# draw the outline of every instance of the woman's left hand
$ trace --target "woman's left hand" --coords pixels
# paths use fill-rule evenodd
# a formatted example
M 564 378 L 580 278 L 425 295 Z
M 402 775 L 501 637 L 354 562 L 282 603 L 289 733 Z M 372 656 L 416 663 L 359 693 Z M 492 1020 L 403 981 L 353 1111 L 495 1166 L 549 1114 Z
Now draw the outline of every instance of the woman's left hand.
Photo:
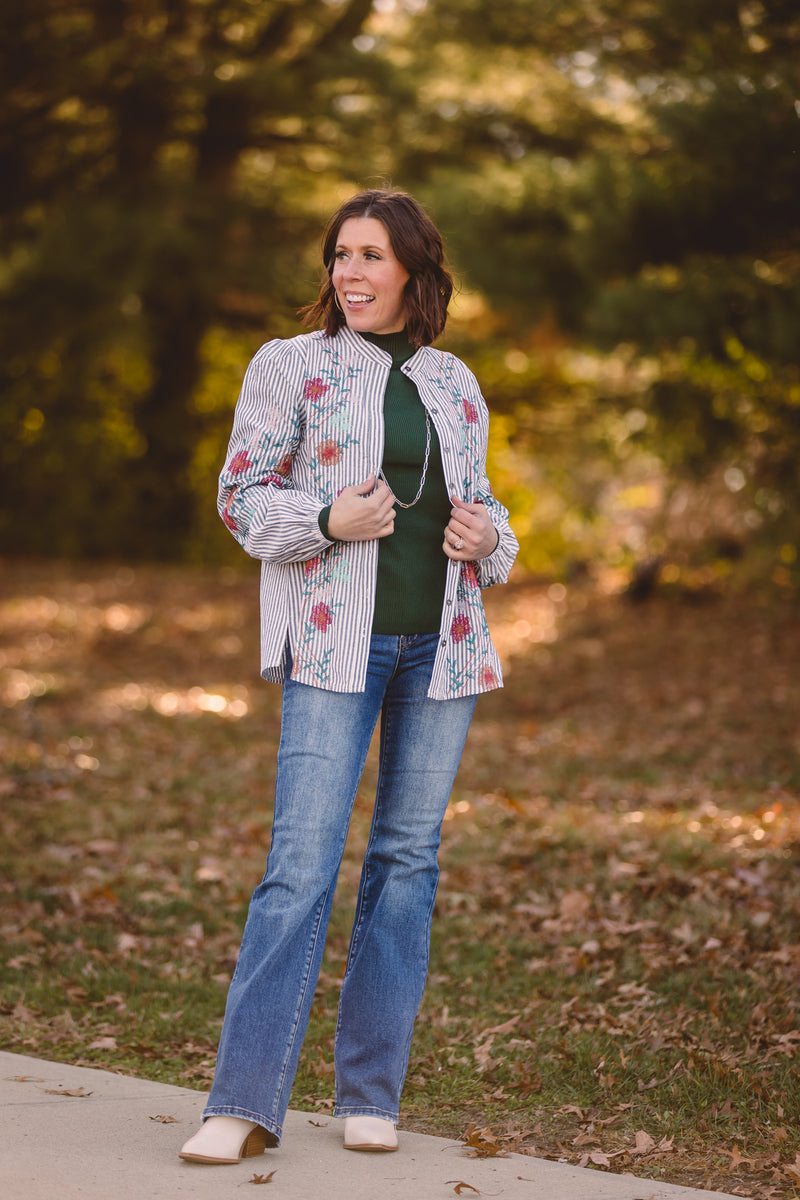
M 443 550 L 447 557 L 455 561 L 471 561 L 488 557 L 498 547 L 499 535 L 491 520 L 484 504 L 467 504 L 452 496 L 453 505 L 451 516 L 444 533 Z

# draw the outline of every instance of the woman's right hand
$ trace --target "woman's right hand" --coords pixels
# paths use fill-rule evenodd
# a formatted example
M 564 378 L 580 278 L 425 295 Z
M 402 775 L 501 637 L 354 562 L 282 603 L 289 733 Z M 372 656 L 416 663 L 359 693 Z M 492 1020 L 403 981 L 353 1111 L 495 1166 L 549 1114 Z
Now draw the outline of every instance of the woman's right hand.
M 360 484 L 343 489 L 331 506 L 328 519 L 328 535 L 333 540 L 350 542 L 371 540 L 388 536 L 393 532 L 395 514 L 393 494 L 386 484 L 373 474 Z

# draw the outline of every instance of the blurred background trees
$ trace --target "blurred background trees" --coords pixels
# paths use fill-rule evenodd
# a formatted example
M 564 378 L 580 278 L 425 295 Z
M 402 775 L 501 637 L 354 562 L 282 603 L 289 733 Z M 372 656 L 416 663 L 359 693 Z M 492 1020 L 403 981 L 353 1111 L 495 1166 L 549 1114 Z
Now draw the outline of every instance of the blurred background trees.
M 317 293 L 320 226 L 341 197 L 384 178 L 419 195 L 443 229 L 461 290 L 444 340 L 475 367 L 495 415 L 492 454 L 497 489 L 511 504 L 528 568 L 555 574 L 663 560 L 666 578 L 719 575 L 733 556 L 748 554 L 761 572 L 788 586 L 796 576 L 800 477 L 800 217 L 800 12 L 791 0 L 245 0 L 7 0 L 2 17 L 2 326 L 0 441 L 0 546 L 6 552 L 146 559 L 217 560 L 236 553 L 214 515 L 214 485 L 243 368 L 261 341 L 297 332 L 296 309 Z

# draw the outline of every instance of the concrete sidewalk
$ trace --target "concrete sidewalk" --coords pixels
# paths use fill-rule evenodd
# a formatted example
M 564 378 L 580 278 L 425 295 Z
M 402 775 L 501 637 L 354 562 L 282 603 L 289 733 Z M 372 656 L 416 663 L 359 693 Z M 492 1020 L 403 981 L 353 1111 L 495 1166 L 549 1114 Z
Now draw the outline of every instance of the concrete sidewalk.
M 74 1067 L 0 1051 L 0 1194 L 4 1200 L 173 1200 L 184 1197 L 219 1200 L 244 1195 L 239 1189 L 273 1173 L 264 1200 L 435 1200 L 502 1195 L 503 1200 L 742 1200 L 721 1192 L 703 1191 L 570 1166 L 518 1154 L 481 1160 L 467 1158 L 460 1143 L 400 1130 L 400 1152 L 383 1156 L 342 1151 L 342 1123 L 328 1116 L 291 1111 L 287 1117 L 282 1148 L 232 1166 L 208 1167 L 184 1163 L 176 1156 L 181 1145 L 198 1125 L 205 1099 L 204 1093 L 92 1069 Z

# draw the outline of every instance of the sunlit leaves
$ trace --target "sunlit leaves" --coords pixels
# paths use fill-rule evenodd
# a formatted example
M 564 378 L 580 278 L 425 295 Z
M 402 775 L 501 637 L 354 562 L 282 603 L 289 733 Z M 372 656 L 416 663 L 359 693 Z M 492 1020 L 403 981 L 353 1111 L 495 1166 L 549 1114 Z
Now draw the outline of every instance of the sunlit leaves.
M 462 1140 L 462 1154 L 529 1153 L 592 1167 L 764 1197 L 790 1195 L 797 1182 L 798 929 L 797 914 L 799 640 L 795 605 L 751 591 L 692 602 L 673 594 L 638 607 L 585 582 L 489 590 L 490 620 L 506 664 L 506 688 L 479 706 L 444 829 L 430 978 L 414 1041 L 402 1117 L 405 1126 Z M 13 1048 L 205 1088 L 211 1079 L 224 1002 L 250 893 L 261 877 L 268 840 L 280 692 L 257 681 L 257 578 L 232 572 L 72 569 L 5 562 L 0 624 L 5 714 L 0 734 L 5 945 L 1 1015 Z M 355 814 L 293 1103 L 322 1124 L 334 1100 L 333 1036 L 377 765 L 371 754 Z M 157 697 L 234 697 L 246 684 L 248 712 L 234 720 L 213 705 L 158 705 Z

